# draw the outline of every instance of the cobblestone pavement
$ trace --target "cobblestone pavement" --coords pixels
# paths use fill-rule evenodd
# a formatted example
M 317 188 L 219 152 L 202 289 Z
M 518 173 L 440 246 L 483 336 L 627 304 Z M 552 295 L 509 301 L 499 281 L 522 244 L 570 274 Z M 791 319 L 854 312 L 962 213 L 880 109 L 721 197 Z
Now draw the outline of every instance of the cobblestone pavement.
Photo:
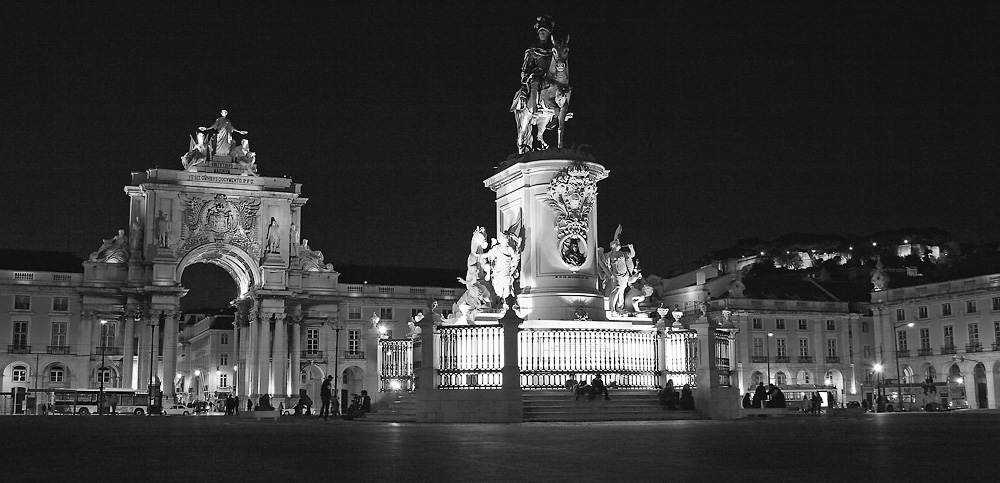
M 855 481 L 860 482 L 993 481 L 1000 472 L 1000 458 L 996 457 L 1000 411 L 962 411 L 949 413 L 871 414 L 850 416 L 800 415 L 768 420 L 595 423 L 455 424 L 432 425 L 336 421 L 286 417 L 278 421 L 254 421 L 230 417 L 32 416 L 0 416 L 0 454 L 4 463 L 4 481 L 198 481 L 243 483 L 248 481 L 323 482 L 349 478 L 363 481 L 672 481 L 699 483 L 711 481 Z

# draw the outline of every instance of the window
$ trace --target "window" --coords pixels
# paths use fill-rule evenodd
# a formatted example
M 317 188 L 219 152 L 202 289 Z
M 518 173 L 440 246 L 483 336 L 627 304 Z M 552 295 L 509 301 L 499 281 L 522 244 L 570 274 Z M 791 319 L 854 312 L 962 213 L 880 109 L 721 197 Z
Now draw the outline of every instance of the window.
M 13 332 L 12 345 L 16 348 L 23 348 L 27 346 L 27 331 L 28 323 L 25 321 L 15 321 L 13 324 Z
M 927 319 L 928 317 L 928 307 L 926 306 L 922 306 L 918 307 L 918 318 L 921 319 Z
M 777 357 L 787 357 L 786 339 L 782 338 L 778 338 L 776 341 L 777 353 Z
M 13 382 L 27 382 L 27 366 L 14 366 L 12 370 L 12 378 Z
M 954 335 L 952 326 L 943 326 L 944 343 L 945 347 L 954 347 Z
M 827 320 L 826 322 L 827 330 L 830 331 L 835 331 L 836 329 L 836 325 L 835 320 Z
M 228 354 L 224 353 L 220 353 L 220 365 L 228 365 Z
M 897 332 L 898 351 L 908 351 L 907 338 L 907 332 L 902 330 Z
M 995 331 L 994 337 L 995 335 L 994 342 L 995 344 L 1000 345 L 1000 321 L 995 321 L 994 324 L 994 333 Z
M 968 300 L 966 303 L 966 313 L 976 313 L 977 311 L 977 307 L 976 300 Z
M 799 357 L 809 357 L 809 348 L 808 339 L 802 338 L 799 341 Z
M 864 345 L 862 349 L 863 349 L 862 353 L 864 358 L 869 359 L 871 358 L 871 347 L 868 345 Z
M 52 322 L 52 330 L 51 345 L 59 347 L 66 346 L 67 344 L 67 322 Z
M 761 337 L 755 337 L 753 343 L 753 357 L 765 357 L 764 339 Z
M 52 367 L 49 372 L 49 381 L 59 383 L 64 382 L 65 375 L 64 371 L 62 367 Z
M 896 321 L 904 321 L 905 319 L 905 310 L 901 308 L 897 309 L 896 310 Z
M 1000 297 L 993 297 L 992 300 L 992 310 L 997 311 L 995 310 L 1000 310 Z
M 929 328 L 920 328 L 920 348 L 923 350 L 930 350 L 931 348 L 930 341 Z
M 111 382 L 111 373 L 109 369 L 105 367 L 103 367 L 98 370 L 97 377 L 97 382 L 108 386 Z
M 942 315 L 943 316 L 951 316 L 952 314 L 951 304 L 949 303 L 944 303 L 941 305 Z
M 448 319 L 446 318 L 450 317 L 453 313 L 454 312 L 450 309 L 443 309 L 441 310 L 442 318 Z
M 978 323 L 968 323 L 968 327 L 969 345 L 979 345 L 980 341 L 979 340 L 979 336 Z
M 229 334 L 224 333 L 220 335 L 220 344 L 224 345 L 228 345 L 229 343 Z
M 778 371 L 775 375 L 775 381 L 778 386 L 782 386 L 786 385 L 787 380 L 787 376 L 782 372 Z
M 313 327 L 306 329 L 306 351 L 309 353 L 317 353 L 319 350 L 319 328 Z
M 392 308 L 382 307 L 384 308 L 380 308 L 380 313 L 379 315 L 380 319 L 385 320 L 393 320 L 393 310 Z
M 757 329 L 759 330 L 763 329 L 763 325 L 762 318 L 754 318 L 752 319 L 753 329 Z
M 776 329 L 779 330 L 783 330 L 786 328 L 785 325 L 785 320 L 783 319 L 776 319 Z
M 14 310 L 30 310 L 30 296 L 24 295 L 15 295 L 15 299 Z
M 53 297 L 53 303 L 52 310 L 58 312 L 69 312 L 69 297 Z
M 805 372 L 801 373 L 803 374 L 803 384 L 811 384 L 811 376 L 809 372 Z
M 108 322 L 101 325 L 101 342 L 100 340 L 101 347 L 114 347 L 116 339 L 116 323 Z
M 362 308 L 359 306 L 351 306 L 349 309 L 348 319 L 353 320 L 362 320 Z
M 862 321 L 861 324 L 862 333 L 869 333 L 869 326 L 867 321 Z
M 801 330 L 808 330 L 807 320 L 805 319 L 799 319 L 798 322 L 798 329 Z
M 833 358 L 837 357 L 837 339 L 827 339 L 827 357 Z
M 222 387 L 228 387 L 228 374 L 226 373 L 220 373 L 219 378 L 219 386 Z
M 361 342 L 360 337 L 360 330 L 354 329 L 348 330 L 348 352 L 352 354 L 356 354 L 360 353 Z

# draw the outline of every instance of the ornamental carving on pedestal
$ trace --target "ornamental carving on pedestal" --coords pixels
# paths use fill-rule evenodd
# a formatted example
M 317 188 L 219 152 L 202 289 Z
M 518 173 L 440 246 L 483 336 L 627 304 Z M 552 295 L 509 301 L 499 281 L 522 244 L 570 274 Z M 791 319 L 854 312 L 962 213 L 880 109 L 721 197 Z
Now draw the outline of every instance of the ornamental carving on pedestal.
M 597 180 L 584 163 L 577 161 L 558 172 L 549 184 L 545 201 L 556 213 L 555 225 L 557 230 L 557 249 L 562 260 L 570 266 L 573 271 L 577 271 L 586 261 L 589 247 L 588 240 L 589 216 L 597 196 Z
M 182 216 L 182 237 L 177 249 L 177 254 L 182 255 L 195 248 L 208 243 L 225 243 L 240 248 L 256 260 L 261 256 L 261 246 L 255 235 L 257 230 L 257 214 L 261 203 L 260 199 L 229 199 L 223 194 L 217 194 L 211 200 L 182 194 L 180 196 L 183 205 Z

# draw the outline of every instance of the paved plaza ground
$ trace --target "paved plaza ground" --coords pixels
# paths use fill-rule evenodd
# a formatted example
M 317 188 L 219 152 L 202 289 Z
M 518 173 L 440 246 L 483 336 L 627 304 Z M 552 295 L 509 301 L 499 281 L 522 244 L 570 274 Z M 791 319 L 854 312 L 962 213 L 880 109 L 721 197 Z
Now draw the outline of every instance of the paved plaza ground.
M 174 416 L 168 417 L 0 416 L 0 445 L 5 481 L 129 481 L 270 482 L 379 481 L 678 481 L 689 483 L 716 481 L 854 481 L 858 482 L 995 481 L 1000 473 L 1000 411 L 961 411 L 948 413 L 871 414 L 847 416 L 795 415 L 779 419 L 724 421 L 682 421 L 611 423 L 428 424 L 331 421 L 289 417 L 276 421 L 257 421 L 227 417 Z

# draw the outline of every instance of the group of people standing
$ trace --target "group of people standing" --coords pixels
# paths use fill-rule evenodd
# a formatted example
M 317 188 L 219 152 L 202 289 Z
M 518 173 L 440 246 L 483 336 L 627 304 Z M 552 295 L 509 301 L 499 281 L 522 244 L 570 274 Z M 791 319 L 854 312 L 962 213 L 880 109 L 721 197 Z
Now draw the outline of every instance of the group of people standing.
M 769 384 L 766 389 L 763 382 L 759 382 L 752 395 L 749 391 L 744 395 L 742 403 L 743 408 L 785 408 L 787 405 L 783 392 L 773 384 Z

